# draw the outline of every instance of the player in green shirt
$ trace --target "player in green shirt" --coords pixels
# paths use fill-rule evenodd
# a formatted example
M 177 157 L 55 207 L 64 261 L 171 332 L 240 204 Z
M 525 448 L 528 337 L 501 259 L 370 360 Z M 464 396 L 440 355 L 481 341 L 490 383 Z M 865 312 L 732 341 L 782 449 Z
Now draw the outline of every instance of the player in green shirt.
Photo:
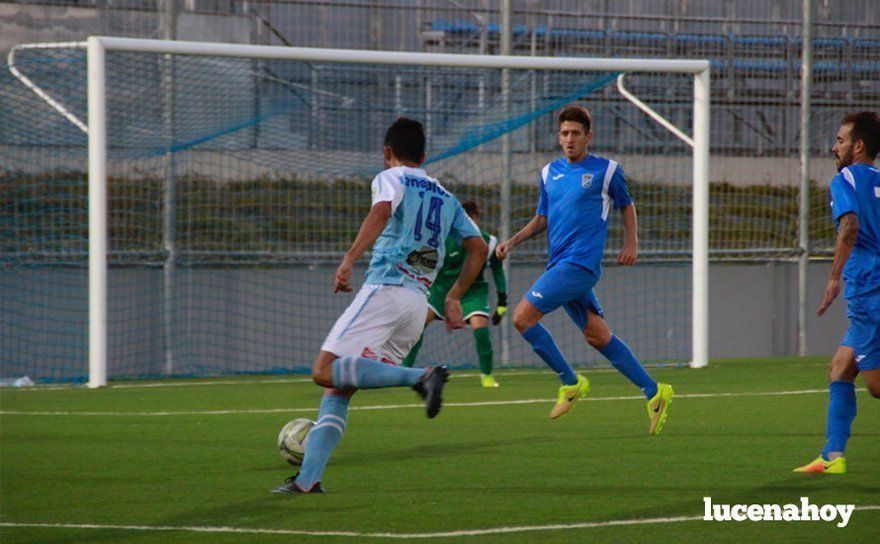
M 481 382 L 484 387 L 499 387 L 492 374 L 493 368 L 493 349 L 489 332 L 487 327 L 490 316 L 490 310 L 488 296 L 488 284 L 481 271 L 461 300 L 464 319 L 471 326 L 475 340 L 481 374 Z M 444 319 L 443 310 L 447 293 L 458 278 L 466 256 L 465 251 L 449 236 L 445 241 L 446 249 L 444 262 L 428 292 L 428 310 L 425 323 L 425 327 L 436 319 Z M 501 262 L 495 256 L 494 249 L 497 244 L 497 238 L 481 230 L 482 235 L 489 247 L 489 258 L 487 262 L 491 268 L 497 292 L 497 307 L 491 318 L 493 325 L 498 325 L 507 310 L 506 279 Z M 461 203 L 463 208 L 471 219 L 479 226 L 481 214 L 478 204 L 472 200 Z M 412 349 L 403 362 L 403 366 L 412 367 L 422 343 L 424 333 Z

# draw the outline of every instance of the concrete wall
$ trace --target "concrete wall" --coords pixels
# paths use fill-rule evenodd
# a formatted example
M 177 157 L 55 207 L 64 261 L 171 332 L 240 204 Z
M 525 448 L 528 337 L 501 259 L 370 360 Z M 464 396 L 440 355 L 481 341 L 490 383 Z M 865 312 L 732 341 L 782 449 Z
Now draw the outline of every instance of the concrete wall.
M 290 269 L 178 270 L 170 341 L 177 375 L 307 369 L 327 332 L 354 295 L 332 295 L 331 265 Z M 87 274 L 81 269 L 6 270 L 0 270 L 0 377 L 28 375 L 34 378 L 70 379 L 85 376 L 87 369 Z M 793 263 L 714 265 L 710 267 L 710 357 L 715 358 L 791 355 L 796 353 L 797 293 L 797 268 Z M 631 268 L 608 267 L 597 289 L 609 323 L 644 361 L 687 362 L 690 351 L 690 267 L 642 265 Z M 161 296 L 162 271 L 155 269 L 118 269 L 109 273 L 109 376 L 161 375 L 165 368 Z M 810 264 L 808 346 L 810 354 L 831 354 L 846 329 L 845 304 L 839 300 L 825 318 L 816 318 L 812 313 L 819 303 L 830 263 L 822 262 Z M 474 366 L 476 362 L 471 334 L 465 330 L 448 335 L 438 323 L 428 329 L 421 361 Z M 601 357 L 587 346 L 562 310 L 550 315 L 545 322 L 566 355 L 575 363 L 605 364 Z M 513 305 L 543 269 L 535 266 L 518 266 L 510 279 L 511 301 Z M 511 361 L 517 365 L 537 365 L 537 358 L 514 331 L 511 344 Z M 499 354 L 499 329 L 493 328 L 493 339 Z

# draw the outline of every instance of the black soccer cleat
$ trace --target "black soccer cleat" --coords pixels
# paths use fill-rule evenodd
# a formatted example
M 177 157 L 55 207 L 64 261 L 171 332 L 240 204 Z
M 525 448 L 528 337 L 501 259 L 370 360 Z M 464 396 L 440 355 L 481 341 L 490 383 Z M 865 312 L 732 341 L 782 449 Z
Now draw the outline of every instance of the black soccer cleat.
M 439 413 L 442 406 L 442 391 L 445 384 L 449 378 L 449 372 L 447 367 L 443 366 L 437 366 L 430 369 L 413 388 L 426 402 L 426 412 L 429 419 L 436 417 Z
M 288 478 L 279 486 L 271 490 L 272 493 L 299 494 L 308 494 L 325 493 L 320 482 L 316 482 L 309 490 L 303 490 L 297 485 L 295 481 L 299 474 L 298 473 Z

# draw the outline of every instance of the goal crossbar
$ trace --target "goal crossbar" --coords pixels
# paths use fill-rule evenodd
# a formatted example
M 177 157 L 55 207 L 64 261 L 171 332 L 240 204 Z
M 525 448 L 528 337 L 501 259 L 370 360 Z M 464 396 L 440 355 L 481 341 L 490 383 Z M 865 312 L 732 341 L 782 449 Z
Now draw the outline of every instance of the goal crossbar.
M 710 64 L 708 60 L 685 60 L 574 58 L 518 56 L 498 56 L 309 48 L 140 39 L 93 36 L 86 39 L 88 82 L 89 193 L 89 387 L 101 387 L 107 383 L 107 266 L 106 181 L 107 140 L 105 51 L 109 51 L 323 62 L 442 67 L 577 71 L 642 72 L 694 74 L 693 123 L 692 290 L 692 367 L 702 367 L 708 363 L 708 225 L 709 119 Z
M 331 62 L 423 66 L 540 70 L 687 73 L 697 74 L 709 70 L 709 60 L 673 60 L 594 58 L 473 55 L 461 54 L 404 52 L 252 45 L 107 37 L 91 37 L 86 41 L 90 44 L 96 41 L 107 50 L 126 52 L 215 56 L 280 60 L 299 60 L 315 62 Z

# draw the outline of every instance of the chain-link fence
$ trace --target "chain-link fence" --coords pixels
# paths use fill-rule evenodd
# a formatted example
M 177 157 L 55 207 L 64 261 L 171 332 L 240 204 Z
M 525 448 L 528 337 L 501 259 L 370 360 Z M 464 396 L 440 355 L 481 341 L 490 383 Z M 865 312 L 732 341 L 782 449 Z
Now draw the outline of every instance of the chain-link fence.
M 305 64 L 290 66 L 272 62 L 158 58 L 119 63 L 118 97 L 127 115 L 111 118 L 112 147 L 127 159 L 126 168 L 110 166 L 110 211 L 112 292 L 119 310 L 114 316 L 115 359 L 133 362 L 118 375 L 162 374 L 161 352 L 169 352 L 170 332 L 196 340 L 174 341 L 179 355 L 190 350 L 192 373 L 280 369 L 297 350 L 306 355 L 337 311 L 338 302 L 313 302 L 324 321 L 311 320 L 286 307 L 304 304 L 280 269 L 294 271 L 303 286 L 315 281 L 355 233 L 366 202 L 353 194 L 381 166 L 376 153 L 389 120 L 402 113 L 423 119 L 435 149 L 448 155 L 428 167 L 460 196 L 481 201 L 487 229 L 498 234 L 507 219 L 514 232 L 534 213 L 534 184 L 541 166 L 559 154 L 552 113 L 562 103 L 576 101 L 589 105 L 595 116 L 594 151 L 618 160 L 626 170 L 640 214 L 643 256 L 654 263 L 628 279 L 605 283 L 621 329 L 648 360 L 667 361 L 687 358 L 691 189 L 689 149 L 623 99 L 610 80 L 519 70 L 509 79 L 514 115 L 495 109 L 503 93 L 499 74 L 461 72 L 453 77 Z M 708 58 L 712 67 L 710 256 L 717 261 L 786 261 L 799 256 L 801 1 L 716 3 L 686 1 L 630 2 L 512 1 L 511 54 L 530 56 Z M 84 356 L 87 243 L 85 134 L 6 69 L 0 77 L 0 170 L 3 295 L 4 358 L 26 369 L 28 360 L 56 359 L 66 366 L 55 378 L 77 376 Z M 1 4 L 9 16 L 0 21 L 0 50 L 21 42 L 80 40 L 94 34 L 260 44 L 499 55 L 503 34 L 500 1 L 173 1 L 60 0 Z M 828 1 L 815 6 L 809 211 L 810 253 L 828 256 L 834 244 L 825 188 L 835 169 L 828 151 L 842 115 L 880 105 L 880 31 L 878 5 Z M 79 119 L 85 119 L 84 57 L 81 51 L 63 58 L 18 55 L 19 66 Z M 692 123 L 690 82 L 680 76 L 645 74 L 627 76 L 628 89 L 687 132 Z M 186 303 L 169 312 L 157 268 L 166 268 L 171 252 L 164 235 L 168 202 L 177 205 L 176 291 Z M 537 271 L 546 247 L 534 240 L 515 256 L 521 271 L 511 282 L 519 293 Z M 499 205 L 503 167 L 498 135 L 510 133 L 512 206 L 507 216 Z M 460 348 L 436 340 L 422 353 L 444 360 L 468 360 Z M 49 315 L 61 333 L 35 343 L 33 332 L 46 324 Z M 293 315 L 310 335 L 308 341 L 292 340 L 287 326 Z M 276 346 L 260 360 L 243 346 Z M 222 285 L 241 293 L 240 301 L 216 296 Z M 620 243 L 620 223 L 612 224 L 609 249 Z M 202 367 L 206 358 L 234 361 L 225 367 Z M 645 300 L 668 314 L 644 315 Z M 580 341 L 573 333 L 560 339 L 563 345 Z M 192 328 L 168 327 L 174 318 Z M 168 179 L 177 187 L 169 200 Z M 334 157 L 345 153 L 345 169 Z
M 723 3 L 686 0 L 611 2 L 607 0 L 513 0 L 511 4 L 511 53 L 521 55 L 673 58 L 708 58 L 712 63 L 712 181 L 735 186 L 766 186 L 798 192 L 799 179 L 802 0 L 767 2 L 755 0 Z M 494 54 L 501 52 L 501 0 L 325 0 L 260 0 L 242 1 L 204 0 L 45 0 L 11 3 L 0 47 L 7 50 L 14 41 L 75 41 L 94 34 L 318 47 Z M 880 3 L 826 0 L 815 2 L 813 32 L 812 128 L 808 146 L 813 157 L 810 176 L 816 187 L 814 216 L 824 215 L 822 193 L 834 170 L 828 151 L 838 121 L 846 112 L 874 108 L 880 101 Z M 658 153 L 656 128 L 647 121 L 640 127 L 617 121 L 612 124 L 614 137 L 602 142 L 604 152 L 611 154 Z M 531 152 L 555 153 L 551 116 L 534 124 L 522 145 Z M 670 114 L 686 96 L 679 96 L 672 85 L 667 91 L 641 97 L 661 113 Z M 811 240 L 814 251 L 827 253 L 832 246 L 831 231 L 816 222 Z M 614 104 L 621 97 L 609 87 L 602 97 Z M 680 113 L 672 121 L 687 128 L 689 120 Z M 789 240 L 792 252 L 798 252 L 797 232 Z M 722 185 L 717 185 L 712 194 L 724 199 Z M 536 94 L 542 90 L 539 78 L 534 79 Z M 44 28 L 52 28 L 51 39 Z

